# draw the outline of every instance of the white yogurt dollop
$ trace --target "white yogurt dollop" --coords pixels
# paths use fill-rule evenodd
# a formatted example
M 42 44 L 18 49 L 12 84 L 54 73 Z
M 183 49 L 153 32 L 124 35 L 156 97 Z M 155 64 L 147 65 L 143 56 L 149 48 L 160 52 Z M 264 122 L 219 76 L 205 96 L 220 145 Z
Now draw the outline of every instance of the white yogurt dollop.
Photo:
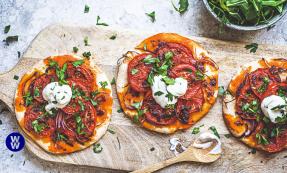
M 176 78 L 175 80 L 175 84 L 171 85 L 168 85 L 167 87 L 167 91 L 173 95 L 178 97 L 183 96 L 186 92 L 188 83 L 187 80 L 186 80 L 182 78 Z
M 172 85 L 166 85 L 166 84 L 163 80 L 163 76 L 159 75 L 154 77 L 153 85 L 151 86 L 153 97 L 158 104 L 163 108 L 164 108 L 168 105 L 171 105 L 176 103 L 177 101 L 177 97 L 183 96 L 186 92 L 187 88 L 187 82 L 185 79 L 181 78 L 177 78 L 175 79 L 175 83 Z M 167 96 L 168 92 L 173 95 L 172 99 L 169 99 Z
M 222 145 L 220 139 L 216 136 L 213 134 L 209 132 L 204 132 L 199 135 L 199 136 L 195 141 L 193 144 L 193 147 L 201 149 L 206 149 L 212 146 L 214 142 L 216 142 L 216 146 L 208 153 L 211 154 L 220 154 L 222 152 L 221 145 Z
M 286 107 L 284 105 L 286 105 L 286 104 L 285 100 L 281 97 L 276 95 L 272 95 L 263 99 L 263 101 L 261 103 L 261 109 L 265 116 L 269 118 L 273 123 L 277 123 L 276 120 L 276 118 L 281 117 L 283 117 L 283 114 L 286 113 Z M 283 105 L 283 107 L 278 107 L 278 106 L 282 106 Z M 271 109 L 275 108 L 274 110 Z M 277 106 L 278 108 L 276 108 Z
M 70 86 L 68 85 L 59 85 L 59 83 L 57 82 L 51 82 L 44 88 L 42 93 L 43 97 L 49 103 L 45 106 L 45 110 L 50 113 L 51 113 L 51 109 L 56 108 L 63 108 L 67 105 L 68 105 L 71 99 L 72 95 L 72 91 Z

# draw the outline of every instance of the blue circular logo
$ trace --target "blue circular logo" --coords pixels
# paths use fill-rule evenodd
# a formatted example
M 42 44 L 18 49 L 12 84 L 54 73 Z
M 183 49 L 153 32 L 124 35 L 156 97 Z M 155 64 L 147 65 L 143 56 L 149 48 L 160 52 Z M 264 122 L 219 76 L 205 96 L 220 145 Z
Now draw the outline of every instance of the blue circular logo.
M 6 146 L 10 151 L 17 152 L 23 149 L 25 144 L 25 140 L 23 136 L 18 132 L 14 132 L 10 134 L 6 137 Z

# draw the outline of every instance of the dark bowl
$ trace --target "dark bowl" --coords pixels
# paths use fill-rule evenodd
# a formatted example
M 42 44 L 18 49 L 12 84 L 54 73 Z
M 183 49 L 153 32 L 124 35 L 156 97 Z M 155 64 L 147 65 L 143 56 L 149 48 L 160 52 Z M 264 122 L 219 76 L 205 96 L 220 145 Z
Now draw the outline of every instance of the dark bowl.
M 234 29 L 244 31 L 253 31 L 263 29 L 268 27 L 274 24 L 278 21 L 286 14 L 287 10 L 287 5 L 285 5 L 284 9 L 282 13 L 282 14 L 276 16 L 272 18 L 269 22 L 270 23 L 260 25 L 252 26 L 246 26 L 238 25 L 230 23 L 224 23 L 224 25 L 232 29 Z M 220 19 L 214 12 L 210 7 L 208 3 L 208 0 L 203 0 L 205 6 L 210 13 L 218 22 L 222 23 Z

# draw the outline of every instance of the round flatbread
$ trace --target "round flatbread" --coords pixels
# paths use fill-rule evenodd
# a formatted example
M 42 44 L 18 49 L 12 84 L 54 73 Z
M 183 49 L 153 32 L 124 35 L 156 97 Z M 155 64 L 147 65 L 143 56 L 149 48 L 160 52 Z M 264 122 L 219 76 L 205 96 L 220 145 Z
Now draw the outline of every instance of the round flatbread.
M 18 122 L 20 126 L 27 135 L 41 147 L 46 151 L 55 154 L 59 154 L 70 153 L 84 149 L 91 145 L 100 139 L 105 133 L 109 124 L 112 110 L 112 92 L 111 87 L 105 74 L 91 61 L 72 55 L 63 55 L 61 56 L 52 56 L 42 60 L 32 67 L 22 78 L 18 86 L 15 96 L 15 111 Z M 67 99 L 65 105 L 61 107 L 54 107 Z M 51 94 L 55 89 L 57 85 L 57 92 L 55 91 L 51 99 Z M 50 90 L 50 95 L 43 94 Z M 48 89 L 48 85 L 53 86 Z
M 193 41 L 189 39 L 173 33 L 160 33 L 146 39 L 137 46 L 134 51 L 127 52 L 121 60 L 119 66 L 116 87 L 117 85 L 117 92 L 120 104 L 125 114 L 137 123 L 150 130 L 162 133 L 173 133 L 178 130 L 183 129 L 187 129 L 193 125 L 209 112 L 216 100 L 218 89 L 218 68 L 215 63 L 211 60 L 209 54 L 203 48 Z M 184 78 L 187 82 L 187 89 L 184 95 L 176 97 L 169 92 L 166 96 L 169 101 L 174 103 L 164 107 L 154 100 L 155 95 L 161 96 L 161 92 L 153 92 L 151 87 L 156 76 L 161 76 L 165 78 L 166 88 L 170 87 L 173 92 L 177 89 L 172 88 L 175 82 L 179 78 Z M 177 99 L 176 104 L 172 99 Z
M 241 67 L 237 73 L 232 79 L 228 86 L 228 88 L 224 95 L 223 102 L 223 116 L 226 124 L 231 133 L 250 147 L 272 153 L 273 152 L 277 152 L 287 148 L 287 119 L 286 114 L 282 116 L 282 118 L 271 121 L 271 119 L 263 113 L 262 107 L 261 103 L 268 97 L 275 95 L 275 97 L 279 96 L 286 101 L 287 93 L 287 84 L 286 80 L 287 74 L 287 59 L 261 59 Z M 285 105 L 279 105 L 278 110 L 286 109 Z M 271 108 L 271 110 L 275 110 L 277 108 Z

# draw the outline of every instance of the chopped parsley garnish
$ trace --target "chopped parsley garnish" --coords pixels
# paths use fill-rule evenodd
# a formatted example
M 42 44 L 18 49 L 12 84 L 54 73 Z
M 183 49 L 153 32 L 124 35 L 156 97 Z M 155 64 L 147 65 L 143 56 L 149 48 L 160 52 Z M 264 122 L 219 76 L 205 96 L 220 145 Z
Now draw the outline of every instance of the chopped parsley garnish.
M 67 141 L 68 140 L 66 136 L 58 132 L 57 131 L 56 141 L 62 141 L 60 140 Z
M 230 138 L 231 136 L 231 134 L 225 134 L 223 135 L 227 138 Z
M 94 153 L 100 153 L 103 149 L 103 148 L 100 143 L 95 144 L 93 145 L 93 149 Z
M 40 92 L 37 86 L 34 90 L 34 97 L 36 97 L 40 96 Z
M 115 130 L 109 127 L 108 127 L 107 131 L 111 133 L 111 134 L 115 134 L 116 133 Z
M 147 16 L 149 16 L 152 22 L 155 22 L 155 11 L 154 11 L 150 13 L 146 13 Z
M 202 125 L 198 127 L 194 127 L 192 130 L 192 134 L 198 134 L 200 132 L 200 128 L 204 126 L 203 123 Z
M 132 75 L 134 75 L 138 73 L 138 69 L 132 69 L 131 72 Z
M 272 137 L 276 137 L 279 136 L 279 135 L 282 130 L 283 129 L 281 129 L 278 127 L 274 128 L 272 128 L 270 136 Z
M 73 47 L 73 52 L 76 53 L 77 53 L 79 49 L 77 48 L 79 47 Z
M 168 98 L 168 101 L 173 101 L 173 97 L 175 97 L 170 93 L 169 92 L 164 96 Z
M 97 102 L 92 99 L 89 99 L 93 106 L 97 106 L 99 104 Z
M 134 102 L 136 103 L 132 103 L 132 106 L 137 109 L 140 109 L 141 107 L 141 102 Z
M 139 123 L 139 120 L 142 115 L 146 112 L 146 110 L 138 109 L 137 112 L 138 110 L 138 114 L 136 115 L 134 115 L 133 120 L 135 123 Z
M 19 76 L 15 75 L 14 75 L 13 79 L 16 80 L 20 79 L 19 78 Z
M 158 91 L 153 94 L 156 96 L 160 96 L 164 94 L 163 92 L 159 91 Z
M 88 5 L 85 5 L 84 9 L 84 13 L 88 13 L 90 8 Z
M 73 66 L 77 67 L 83 64 L 84 62 L 84 60 L 78 60 L 73 62 L 72 61 Z
M 167 85 L 171 85 L 175 84 L 175 79 L 167 77 L 168 76 L 164 76 L 162 79 Z
M 16 36 L 10 36 L 6 37 L 5 41 L 4 39 L 3 42 L 4 42 L 8 45 L 13 42 L 17 42 L 18 40 L 18 35 L 14 35 Z
M 196 76 L 196 80 L 203 80 L 204 78 L 204 74 L 200 71 L 198 70 L 195 72 Z
M 259 110 L 259 105 L 257 100 L 253 100 L 251 103 L 246 103 L 240 108 L 245 112 L 250 113 L 257 114 Z
M 8 25 L 6 27 L 5 25 L 4 32 L 6 34 L 10 31 L 10 27 L 12 26 Z
M 215 126 L 212 126 L 208 128 L 213 132 L 213 134 L 219 138 L 220 138 L 220 136 Z
M 96 26 L 97 25 L 108 26 L 108 24 L 103 22 L 100 22 L 100 18 L 101 20 L 100 16 L 97 16 Z
M 93 98 L 101 92 L 98 91 L 95 91 L 91 92 L 92 99 Z
M 261 93 L 265 92 L 267 88 L 270 81 L 271 80 L 267 77 L 264 77 L 263 80 L 263 84 L 256 90 L 260 93 Z
M 77 88 L 76 89 L 74 83 L 72 86 L 72 98 L 76 98 L 77 96 L 81 97 L 79 96 L 84 96 L 85 94 L 83 91 Z
M 179 6 L 180 7 L 176 7 L 174 3 L 173 2 L 172 0 L 172 4 L 175 10 L 181 14 L 185 13 L 187 11 L 189 4 L 188 0 L 179 0 L 178 4 Z
M 25 105 L 28 106 L 32 103 L 33 98 L 30 93 L 29 90 L 23 97 L 25 100 Z
M 102 88 L 105 89 L 108 84 L 108 82 L 106 81 L 101 81 L 99 82 Z
M 224 96 L 225 92 L 225 90 L 223 86 L 220 86 L 218 89 L 218 96 Z
M 155 72 L 151 71 L 148 76 L 147 81 L 149 84 L 150 85 L 152 85 L 154 81 L 154 73 Z
M 161 61 L 157 58 L 153 58 L 152 55 L 147 55 L 142 61 L 146 64 L 151 64 L 160 62 Z
M 39 132 L 43 131 L 46 126 L 45 124 L 41 123 L 39 123 L 37 119 L 33 121 L 32 122 L 32 126 L 34 130 L 36 133 L 41 133 Z
M 120 107 L 117 111 L 118 113 L 122 113 L 123 111 Z
M 65 73 L 67 69 L 67 63 L 66 63 L 61 67 L 63 68 L 61 68 L 57 66 L 56 70 L 56 74 L 59 80 L 59 83 L 60 85 L 67 84 L 67 81 L 65 79 Z
M 87 36 L 85 37 L 84 38 L 84 44 L 85 46 L 89 46 L 89 41 Z
M 273 110 L 279 110 L 283 108 L 287 107 L 286 103 L 285 105 L 278 105 L 270 109 Z
M 274 120 L 278 123 L 283 123 L 287 122 L 287 114 L 283 114 L 285 115 L 281 117 L 278 117 Z
M 82 56 L 88 59 L 90 59 L 91 54 L 89 50 L 88 52 L 85 52 L 81 55 L 84 55 Z
M 114 85 L 116 83 L 115 78 L 114 76 L 111 82 L 111 85 Z
M 114 34 L 108 39 L 115 40 L 117 36 L 117 34 Z
M 75 115 L 76 125 L 76 130 L 77 134 L 79 134 L 80 135 L 86 133 L 82 131 L 85 127 L 85 125 L 83 124 L 81 116 L 78 114 Z
M 81 108 L 81 111 L 84 111 L 85 110 L 85 106 L 81 100 L 78 100 L 78 102 Z
M 269 144 L 269 141 L 262 135 L 258 133 L 257 132 L 256 137 L 258 144 L 262 144 L 265 145 Z
M 252 43 L 250 44 L 245 46 L 245 49 L 250 50 L 250 53 L 255 53 L 256 52 L 258 48 L 258 44 L 256 43 Z

